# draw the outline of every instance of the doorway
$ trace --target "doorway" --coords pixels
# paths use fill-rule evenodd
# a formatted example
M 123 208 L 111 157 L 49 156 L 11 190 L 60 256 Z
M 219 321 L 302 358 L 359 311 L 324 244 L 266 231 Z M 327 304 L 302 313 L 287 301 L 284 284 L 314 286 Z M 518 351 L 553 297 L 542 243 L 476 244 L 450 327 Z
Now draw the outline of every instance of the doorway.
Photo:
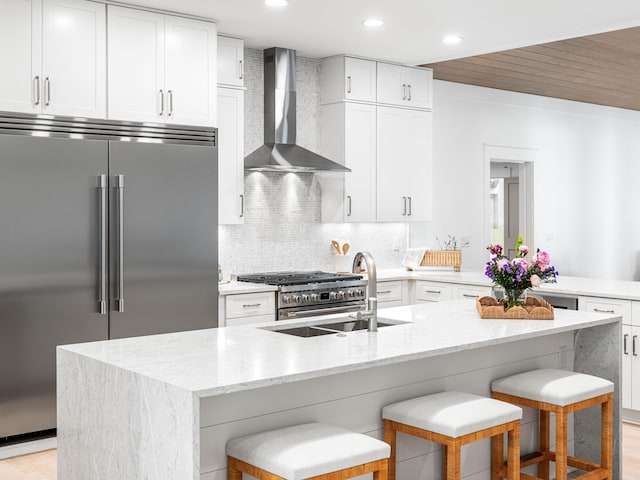
M 484 145 L 485 155 L 485 232 L 486 244 L 499 244 L 503 246 L 505 254 L 510 258 L 514 257 L 518 234 L 521 233 L 530 250 L 534 251 L 533 172 L 535 156 L 538 150 L 490 145 Z

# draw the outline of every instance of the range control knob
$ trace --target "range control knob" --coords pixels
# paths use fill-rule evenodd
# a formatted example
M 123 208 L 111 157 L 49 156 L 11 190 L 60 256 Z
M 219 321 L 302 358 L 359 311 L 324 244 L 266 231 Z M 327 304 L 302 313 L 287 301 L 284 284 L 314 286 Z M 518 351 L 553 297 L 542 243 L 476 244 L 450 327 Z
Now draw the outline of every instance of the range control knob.
M 318 293 L 315 293 L 311 294 L 311 300 L 315 302 L 316 302 L 320 300 L 320 295 Z
M 336 300 L 338 297 L 338 293 L 333 291 L 329 293 L 329 299 L 332 300 Z
M 282 302 L 285 304 L 289 304 L 291 301 L 291 299 L 289 295 L 283 295 L 282 298 Z
M 344 299 L 345 297 L 345 293 L 344 291 L 340 291 L 337 293 L 338 299 Z
M 308 294 L 303 294 L 302 297 L 302 301 L 305 302 L 309 302 L 310 298 L 310 295 Z
M 357 294 L 352 290 L 347 290 L 347 296 L 348 298 L 352 298 Z
M 356 290 L 356 295 L 359 297 L 363 297 L 364 295 L 364 290 L 361 288 L 360 288 Z
M 294 302 L 296 303 L 300 303 L 301 301 L 301 296 L 299 295 L 295 295 L 293 298 Z

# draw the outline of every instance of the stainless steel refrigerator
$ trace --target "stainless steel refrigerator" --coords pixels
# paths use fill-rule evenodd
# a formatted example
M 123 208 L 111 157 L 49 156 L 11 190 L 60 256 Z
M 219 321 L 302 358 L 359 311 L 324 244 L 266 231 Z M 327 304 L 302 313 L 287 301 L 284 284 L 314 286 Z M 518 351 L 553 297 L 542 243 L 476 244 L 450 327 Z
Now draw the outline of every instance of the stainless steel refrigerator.
M 217 326 L 217 129 L 96 121 L 62 117 L 20 115 L 0 112 L 0 445 L 54 433 L 56 422 L 55 399 L 55 345 L 213 327 Z

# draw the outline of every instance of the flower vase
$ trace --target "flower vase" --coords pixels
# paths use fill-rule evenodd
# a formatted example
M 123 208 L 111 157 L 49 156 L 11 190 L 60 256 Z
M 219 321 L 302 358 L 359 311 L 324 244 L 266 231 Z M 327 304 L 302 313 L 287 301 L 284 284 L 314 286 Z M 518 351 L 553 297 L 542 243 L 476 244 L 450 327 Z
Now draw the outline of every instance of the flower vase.
M 526 303 L 526 288 L 509 288 L 511 289 L 504 288 L 504 307 L 505 311 L 506 311 L 513 307 L 519 306 L 524 308 Z

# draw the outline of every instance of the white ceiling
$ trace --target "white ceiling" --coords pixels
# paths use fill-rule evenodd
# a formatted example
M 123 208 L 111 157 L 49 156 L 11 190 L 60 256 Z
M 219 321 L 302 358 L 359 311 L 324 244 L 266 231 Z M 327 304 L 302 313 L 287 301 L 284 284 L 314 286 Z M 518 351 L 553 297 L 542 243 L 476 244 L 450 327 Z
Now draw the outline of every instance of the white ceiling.
M 123 0 L 137 5 L 217 19 L 219 32 L 243 37 L 247 47 L 262 49 L 274 46 L 297 49 L 298 55 L 318 58 L 343 53 L 410 64 L 421 64 L 497 51 L 640 25 L 640 0 L 464 0 L 316 0 L 290 0 L 286 8 L 265 7 L 263 0 Z M 385 20 L 385 25 L 377 30 L 365 29 L 361 23 L 364 17 L 374 16 Z M 443 36 L 452 32 L 465 37 L 463 44 L 448 46 L 442 43 Z

